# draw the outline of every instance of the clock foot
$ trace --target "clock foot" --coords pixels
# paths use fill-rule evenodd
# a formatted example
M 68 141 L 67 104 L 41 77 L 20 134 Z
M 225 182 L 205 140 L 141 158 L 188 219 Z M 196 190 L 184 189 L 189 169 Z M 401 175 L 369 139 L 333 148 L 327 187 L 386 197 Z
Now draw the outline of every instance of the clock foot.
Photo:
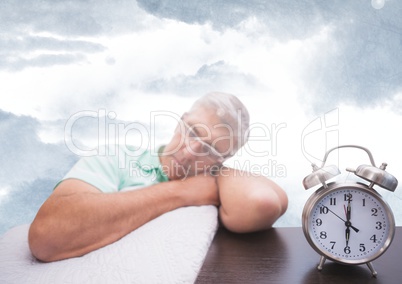
M 377 273 L 374 268 L 371 262 L 368 262 L 367 265 L 371 272 L 373 277 L 376 278 L 377 274 Z
M 317 267 L 318 270 L 321 271 L 326 260 L 327 259 L 323 256 L 321 256 L 319 264 Z

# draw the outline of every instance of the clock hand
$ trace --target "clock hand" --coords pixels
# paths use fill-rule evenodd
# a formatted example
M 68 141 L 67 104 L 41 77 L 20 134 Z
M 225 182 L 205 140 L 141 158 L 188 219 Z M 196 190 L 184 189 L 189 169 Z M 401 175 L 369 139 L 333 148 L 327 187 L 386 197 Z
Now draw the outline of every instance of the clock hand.
M 359 232 L 359 231 L 360 230 L 355 227 L 351 225 L 350 224 L 350 228 L 352 228 L 356 233 Z
M 350 236 L 350 226 L 347 226 L 345 233 L 346 239 L 346 246 L 348 246 L 348 244 Z
M 351 208 L 350 199 L 348 202 L 347 211 L 346 218 L 347 216 L 347 221 L 350 221 L 351 217 Z
M 347 222 L 346 220 L 347 224 L 346 225 L 352 228 L 355 232 L 359 232 L 359 229 L 355 228 L 357 227 L 352 226 L 352 223 L 350 222 L 351 216 L 351 201 L 349 198 L 348 203 L 348 205 L 346 209 L 344 204 L 344 206 L 346 214 Z

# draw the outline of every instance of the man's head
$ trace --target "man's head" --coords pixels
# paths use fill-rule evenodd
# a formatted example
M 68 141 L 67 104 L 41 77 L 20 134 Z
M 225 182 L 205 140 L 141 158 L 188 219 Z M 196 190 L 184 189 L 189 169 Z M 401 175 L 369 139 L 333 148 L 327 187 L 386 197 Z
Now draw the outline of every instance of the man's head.
M 237 97 L 229 94 L 215 92 L 207 94 L 196 101 L 188 112 L 184 113 L 169 144 L 165 148 L 161 160 L 164 167 L 169 169 L 167 173 L 170 179 L 177 179 L 192 176 L 198 173 L 203 172 L 213 166 L 217 166 L 221 165 L 223 161 L 231 157 L 246 143 L 248 138 L 249 118 L 249 114 L 247 110 Z

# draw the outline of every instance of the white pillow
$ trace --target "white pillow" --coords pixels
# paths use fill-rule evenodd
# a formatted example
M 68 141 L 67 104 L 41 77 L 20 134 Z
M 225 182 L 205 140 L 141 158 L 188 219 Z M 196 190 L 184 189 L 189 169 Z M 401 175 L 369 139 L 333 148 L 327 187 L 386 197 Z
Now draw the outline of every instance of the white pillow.
M 30 253 L 27 241 L 29 225 L 21 225 L 10 230 L 0 238 L 0 283 L 30 283 L 34 284 L 77 283 L 92 283 L 96 284 L 107 283 L 194 283 L 201 267 L 218 225 L 217 218 L 217 208 L 213 206 L 202 206 L 181 208 L 167 213 L 153 220 L 114 243 L 83 256 L 50 263 L 42 263 L 36 260 Z

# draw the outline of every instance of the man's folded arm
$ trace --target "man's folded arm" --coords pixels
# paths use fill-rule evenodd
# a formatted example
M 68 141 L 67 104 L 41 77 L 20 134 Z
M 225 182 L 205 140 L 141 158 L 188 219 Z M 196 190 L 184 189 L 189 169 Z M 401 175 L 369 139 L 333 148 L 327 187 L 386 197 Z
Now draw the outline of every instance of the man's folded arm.
M 221 204 L 219 208 L 219 214 L 221 223 L 229 230 L 238 233 L 254 232 L 270 228 L 278 218 L 284 214 L 287 209 L 288 203 L 288 199 L 286 193 L 281 187 L 271 180 L 263 176 L 244 171 L 237 170 L 229 168 L 224 168 L 218 178 L 218 182 L 220 199 Z
M 80 256 L 114 242 L 151 220 L 165 213 L 178 208 L 193 205 L 219 205 L 219 198 L 215 178 L 207 176 L 200 176 L 182 180 L 159 183 L 145 188 L 132 191 L 109 193 L 103 193 L 93 186 L 77 179 L 68 179 L 60 183 L 51 195 L 40 208 L 30 227 L 28 238 L 30 248 L 34 256 L 40 260 L 46 262 Z

